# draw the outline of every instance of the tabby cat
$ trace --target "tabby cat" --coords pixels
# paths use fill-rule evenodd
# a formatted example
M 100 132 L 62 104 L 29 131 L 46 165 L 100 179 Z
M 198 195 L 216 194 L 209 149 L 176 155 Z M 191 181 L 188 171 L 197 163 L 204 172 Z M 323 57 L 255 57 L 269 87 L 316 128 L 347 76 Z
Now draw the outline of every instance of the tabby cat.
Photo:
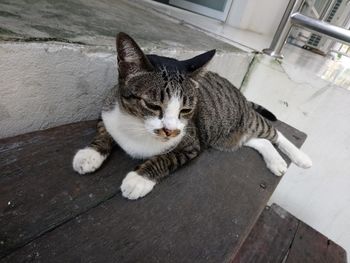
M 117 46 L 119 77 L 119 84 L 113 88 L 106 100 L 102 112 L 102 120 L 98 123 L 97 134 L 89 146 L 77 152 L 73 160 L 73 169 L 81 174 L 89 173 L 98 169 L 109 155 L 115 142 L 132 157 L 146 159 L 146 161 L 127 174 L 121 185 L 122 195 L 129 199 L 137 199 L 149 193 L 155 185 L 176 169 L 198 156 L 204 149 L 211 147 L 221 150 L 234 150 L 242 146 L 247 146 L 255 149 L 261 154 L 265 161 L 268 169 L 277 176 L 283 175 L 287 169 L 287 164 L 273 146 L 273 143 L 297 165 L 304 168 L 311 167 L 312 163 L 308 156 L 302 152 L 290 142 L 265 119 L 275 120 L 274 115 L 262 107 L 248 101 L 229 81 L 215 73 L 204 70 L 205 66 L 215 54 L 215 49 L 185 61 L 181 61 L 171 58 L 154 55 L 145 55 L 133 39 L 125 33 L 119 33 L 117 37 Z

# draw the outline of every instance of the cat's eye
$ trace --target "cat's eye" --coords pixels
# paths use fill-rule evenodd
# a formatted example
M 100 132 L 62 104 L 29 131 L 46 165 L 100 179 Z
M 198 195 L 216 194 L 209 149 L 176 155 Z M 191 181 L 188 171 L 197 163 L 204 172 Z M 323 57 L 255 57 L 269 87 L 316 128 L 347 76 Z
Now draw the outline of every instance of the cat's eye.
M 143 103 L 145 107 L 152 111 L 156 111 L 161 112 L 162 110 L 162 108 L 158 105 L 153 104 L 145 101 L 146 100 L 142 100 Z
M 184 115 L 188 115 L 189 114 L 193 111 L 192 110 L 191 108 L 183 108 L 182 110 L 181 108 L 180 114 Z
M 121 95 L 123 99 L 128 100 L 132 99 L 135 100 L 141 100 L 141 98 L 132 94 L 127 94 L 129 95 Z

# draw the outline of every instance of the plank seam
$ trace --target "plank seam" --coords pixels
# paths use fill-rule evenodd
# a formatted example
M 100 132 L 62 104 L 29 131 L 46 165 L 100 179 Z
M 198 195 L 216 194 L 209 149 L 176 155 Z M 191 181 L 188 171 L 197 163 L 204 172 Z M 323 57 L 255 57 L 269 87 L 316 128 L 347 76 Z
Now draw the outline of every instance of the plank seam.
M 120 191 L 117 191 L 110 196 L 94 205 L 90 207 L 84 211 L 78 214 L 77 214 L 70 218 L 61 222 L 58 224 L 50 228 L 49 228 L 26 242 L 12 249 L 8 252 L 1 256 L 0 255 L 0 260 L 1 260 L 15 252 L 20 249 L 31 243 L 39 238 L 44 236 L 49 233 L 71 221 L 95 208 L 108 201 L 112 199 L 120 193 Z
M 298 220 L 298 224 L 295 231 L 294 235 L 289 246 L 285 256 L 282 260 L 281 263 L 286 263 L 288 259 L 289 255 L 289 253 L 294 243 L 294 241 L 297 235 L 298 230 L 300 226 L 300 220 Z

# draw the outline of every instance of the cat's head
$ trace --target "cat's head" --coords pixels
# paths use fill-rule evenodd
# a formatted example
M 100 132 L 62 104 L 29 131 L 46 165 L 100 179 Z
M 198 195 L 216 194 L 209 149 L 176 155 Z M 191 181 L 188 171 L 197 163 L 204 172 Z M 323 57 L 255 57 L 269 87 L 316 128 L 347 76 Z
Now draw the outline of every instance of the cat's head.
M 205 65 L 211 60 L 215 53 L 215 49 L 188 60 L 180 61 L 171 58 L 161 57 L 154 55 L 145 55 L 133 39 L 125 33 L 119 33 L 117 36 L 117 49 L 118 59 L 120 104 L 124 111 L 142 120 L 147 131 L 151 134 L 158 138 L 167 140 L 178 136 L 184 133 L 188 121 L 192 118 L 196 108 L 197 101 L 198 85 L 196 81 Z

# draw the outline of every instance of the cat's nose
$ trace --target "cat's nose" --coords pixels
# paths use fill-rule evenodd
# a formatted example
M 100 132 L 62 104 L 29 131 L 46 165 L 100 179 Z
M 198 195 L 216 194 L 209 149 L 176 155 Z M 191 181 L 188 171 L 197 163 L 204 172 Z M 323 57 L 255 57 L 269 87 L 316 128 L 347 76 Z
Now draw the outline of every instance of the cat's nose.
M 163 128 L 164 133 L 169 137 L 173 137 L 177 136 L 180 132 L 180 130 L 178 129 L 172 130 L 165 128 Z
M 178 129 L 171 130 L 166 128 L 161 128 L 163 129 L 159 129 L 155 130 L 156 134 L 157 134 L 164 137 L 175 137 L 180 134 L 180 130 Z

